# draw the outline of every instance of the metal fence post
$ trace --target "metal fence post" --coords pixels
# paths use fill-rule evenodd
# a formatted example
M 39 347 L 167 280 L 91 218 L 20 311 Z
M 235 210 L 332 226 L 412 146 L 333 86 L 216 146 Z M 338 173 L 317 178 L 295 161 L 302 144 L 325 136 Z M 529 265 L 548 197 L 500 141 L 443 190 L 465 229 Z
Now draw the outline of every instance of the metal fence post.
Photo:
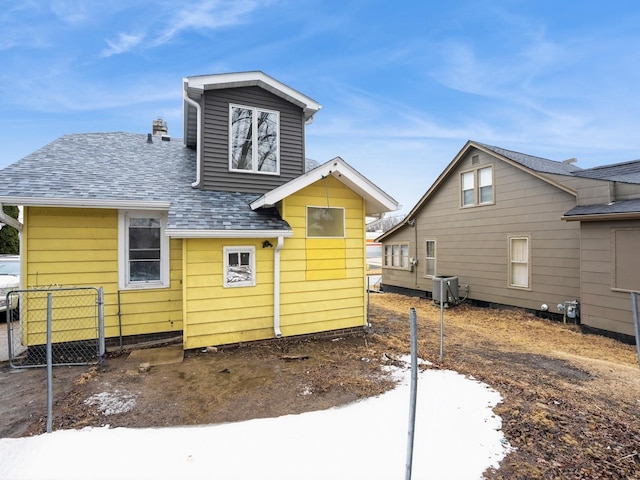
M 46 339 L 47 343 L 46 346 L 47 368 L 47 432 L 51 434 L 52 428 L 52 422 L 53 386 L 52 363 L 52 293 L 47 293 L 47 322 L 46 320 L 47 328 Z
M 416 404 L 417 390 L 417 320 L 415 308 L 410 308 L 410 315 L 411 339 L 411 376 L 410 399 L 409 424 L 408 435 L 406 471 L 406 480 L 411 480 L 412 468 L 413 448 L 415 429 Z
M 101 364 L 104 364 L 105 356 L 105 347 L 104 324 L 104 294 L 103 287 L 98 287 L 98 326 L 99 356 Z

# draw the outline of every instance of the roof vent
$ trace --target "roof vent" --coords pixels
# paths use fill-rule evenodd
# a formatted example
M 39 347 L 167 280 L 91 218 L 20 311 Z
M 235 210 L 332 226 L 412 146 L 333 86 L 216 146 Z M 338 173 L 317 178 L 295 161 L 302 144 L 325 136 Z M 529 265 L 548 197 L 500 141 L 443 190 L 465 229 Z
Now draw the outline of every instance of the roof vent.
M 172 138 L 168 135 L 162 135 L 161 138 L 162 141 L 170 141 L 171 139 Z
M 148 133 L 147 138 L 147 143 L 153 143 L 152 136 L 152 134 L 150 133 Z

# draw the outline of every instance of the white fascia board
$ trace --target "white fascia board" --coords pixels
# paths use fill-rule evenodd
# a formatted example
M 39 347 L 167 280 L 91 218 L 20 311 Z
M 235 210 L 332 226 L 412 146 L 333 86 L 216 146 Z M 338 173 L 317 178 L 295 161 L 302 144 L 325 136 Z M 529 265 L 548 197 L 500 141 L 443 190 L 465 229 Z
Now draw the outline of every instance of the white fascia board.
M 260 71 L 205 75 L 199 76 L 186 77 L 187 84 L 191 88 L 197 88 L 206 90 L 241 87 L 248 86 L 258 86 L 292 102 L 300 106 L 305 110 L 307 117 L 312 117 L 315 113 L 321 109 L 321 105 L 316 101 L 305 95 Z
M 156 210 L 168 210 L 171 204 L 165 201 L 143 201 L 121 200 L 93 199 L 60 198 L 32 197 L 4 197 L 0 196 L 0 203 L 7 205 L 54 207 L 96 208 L 121 209 Z
M 165 230 L 168 237 L 175 238 L 260 238 L 293 237 L 293 231 L 289 230 L 208 230 L 186 229 L 169 229 Z
M 249 205 L 254 210 L 266 206 L 273 206 L 285 198 L 310 185 L 330 175 L 334 177 L 365 199 L 367 207 L 367 215 L 397 210 L 399 206 L 398 202 L 384 192 L 341 159 L 338 157 L 316 168 L 265 194 Z

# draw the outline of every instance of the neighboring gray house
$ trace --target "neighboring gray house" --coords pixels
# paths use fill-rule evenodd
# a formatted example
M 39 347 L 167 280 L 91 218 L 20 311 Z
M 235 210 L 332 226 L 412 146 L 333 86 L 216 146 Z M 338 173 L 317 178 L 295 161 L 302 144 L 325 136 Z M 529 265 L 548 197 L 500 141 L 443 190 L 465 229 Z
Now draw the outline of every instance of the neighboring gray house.
M 537 312 L 564 313 L 557 306 L 572 306 L 575 302 L 582 326 L 628 339 L 634 336 L 629 290 L 640 290 L 640 257 L 632 252 L 640 243 L 640 161 L 583 170 L 574 165 L 575 159 L 559 162 L 470 141 L 465 145 L 402 222 L 378 238 L 383 244 L 383 290 L 431 296 L 434 277 L 458 276 L 459 295 L 483 304 L 513 306 Z

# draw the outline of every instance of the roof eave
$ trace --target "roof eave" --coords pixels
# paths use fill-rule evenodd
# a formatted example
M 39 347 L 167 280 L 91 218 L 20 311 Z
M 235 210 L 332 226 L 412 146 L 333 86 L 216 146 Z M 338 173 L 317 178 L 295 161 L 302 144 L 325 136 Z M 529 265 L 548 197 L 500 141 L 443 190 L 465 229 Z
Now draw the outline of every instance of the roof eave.
M 640 219 L 640 212 L 621 212 L 619 213 L 611 213 L 589 214 L 563 215 L 560 219 L 567 221 L 605 221 L 628 220 L 635 220 Z
M 349 188 L 365 199 L 365 215 L 372 216 L 397 210 L 399 206 L 398 202 L 368 180 L 338 156 L 322 165 L 266 193 L 249 205 L 254 210 L 263 207 L 274 206 L 285 198 L 310 185 L 330 175 L 337 179 Z
M 253 238 L 260 238 L 289 237 L 293 236 L 293 231 L 289 230 L 250 230 L 234 229 L 216 230 L 167 228 L 166 233 L 168 237 L 175 238 Z
M 167 201 L 129 200 L 97 199 L 75 198 L 32 197 L 8 196 L 0 196 L 0 204 L 8 205 L 38 207 L 65 207 L 88 208 L 121 209 L 168 210 L 171 204 Z

